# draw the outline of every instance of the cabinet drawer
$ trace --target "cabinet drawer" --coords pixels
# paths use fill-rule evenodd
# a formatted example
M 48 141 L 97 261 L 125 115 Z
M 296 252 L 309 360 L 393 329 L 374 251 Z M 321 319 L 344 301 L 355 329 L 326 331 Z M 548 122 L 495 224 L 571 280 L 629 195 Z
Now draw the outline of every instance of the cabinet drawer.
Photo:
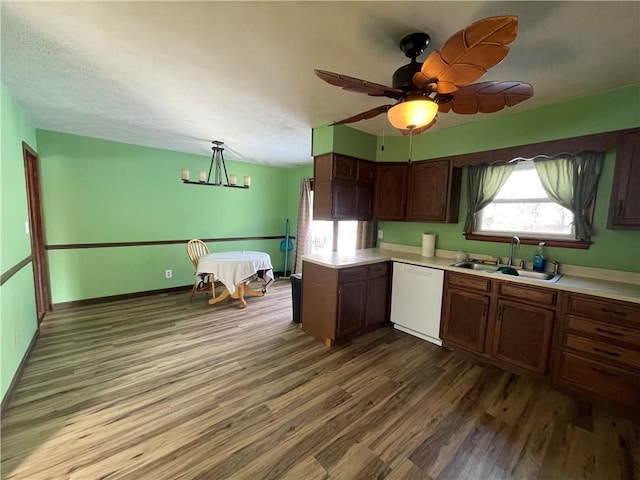
M 448 277 L 448 285 L 469 289 L 487 292 L 491 290 L 491 280 L 484 278 L 471 275 L 459 274 L 449 272 Z
M 531 288 L 513 283 L 509 283 L 499 282 L 499 295 L 501 296 L 510 297 L 519 301 L 526 301 L 538 304 L 548 305 L 552 306 L 556 304 L 557 292 L 552 290 Z
M 367 266 L 362 266 L 360 267 L 356 267 L 344 269 L 340 270 L 340 284 L 362 281 L 367 279 Z
M 640 348 L 640 329 L 631 328 L 611 323 L 606 323 L 571 315 L 567 315 L 567 330 L 586 334 L 595 335 L 619 342 L 627 344 L 633 347 Z
M 591 318 L 611 320 L 616 321 L 636 321 L 640 327 L 640 308 L 628 303 L 618 302 L 611 300 L 601 300 L 582 296 L 572 295 L 569 296 L 567 308 L 568 312 L 585 314 Z
M 562 352 L 560 366 L 558 374 L 559 378 L 581 389 L 592 393 L 598 396 L 629 406 L 636 408 L 640 405 L 640 375 L 626 370 L 606 365 L 578 356 Z
M 568 334 L 565 338 L 565 347 L 574 350 L 596 356 L 605 360 L 617 362 L 630 367 L 640 369 L 640 352 L 613 345 L 573 334 Z
M 379 277 L 386 276 L 388 272 L 388 263 L 381 263 L 370 265 L 368 267 L 368 278 L 374 278 Z

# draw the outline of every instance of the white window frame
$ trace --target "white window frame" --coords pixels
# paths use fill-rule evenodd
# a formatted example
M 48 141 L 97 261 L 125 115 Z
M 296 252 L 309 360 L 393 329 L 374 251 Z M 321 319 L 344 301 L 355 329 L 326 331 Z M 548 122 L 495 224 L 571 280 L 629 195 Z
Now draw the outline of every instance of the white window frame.
M 492 204 L 520 204 L 533 203 L 540 204 L 544 203 L 555 204 L 555 202 L 546 196 L 544 197 L 524 197 L 517 199 L 502 199 L 496 198 L 486 207 L 477 213 L 476 228 L 472 234 L 482 236 L 510 237 L 516 235 L 522 238 L 558 240 L 567 241 L 576 241 L 575 236 L 574 226 L 572 221 L 570 233 L 564 234 L 550 233 L 545 231 L 521 230 L 505 230 L 503 231 L 482 229 L 483 219 L 483 215 L 487 207 Z M 538 174 L 532 161 L 518 163 L 513 173 L 517 171 L 530 170 Z

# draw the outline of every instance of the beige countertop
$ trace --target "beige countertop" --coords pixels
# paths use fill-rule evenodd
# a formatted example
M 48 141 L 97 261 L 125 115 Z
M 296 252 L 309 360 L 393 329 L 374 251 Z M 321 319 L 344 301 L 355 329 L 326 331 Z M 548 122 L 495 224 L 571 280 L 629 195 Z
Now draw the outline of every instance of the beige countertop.
M 531 285 L 597 296 L 640 304 L 640 284 L 610 281 L 604 279 L 563 274 L 561 278 L 555 283 L 532 279 L 472 270 L 450 266 L 456 261 L 452 258 L 438 257 L 424 257 L 419 254 L 397 250 L 374 248 L 345 253 L 316 254 L 304 256 L 302 260 L 332 268 L 342 268 L 363 265 L 390 260 L 462 273 L 493 278 Z

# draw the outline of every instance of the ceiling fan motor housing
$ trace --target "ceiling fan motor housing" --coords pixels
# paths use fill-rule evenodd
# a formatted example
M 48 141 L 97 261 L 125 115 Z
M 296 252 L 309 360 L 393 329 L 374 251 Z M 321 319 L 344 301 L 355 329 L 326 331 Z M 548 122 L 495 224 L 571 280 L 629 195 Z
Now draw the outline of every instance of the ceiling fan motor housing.
M 405 65 L 397 69 L 394 73 L 392 79 L 392 84 L 393 88 L 400 89 L 406 92 L 417 89 L 413 82 L 414 73 L 420 72 L 422 66 L 422 62 L 416 62 L 414 58 L 411 63 Z
M 392 87 L 406 91 L 415 89 L 413 82 L 413 77 L 415 73 L 419 72 L 422 66 L 422 62 L 416 62 L 416 58 L 426 49 L 430 41 L 429 35 L 423 32 L 417 32 L 404 36 L 399 43 L 399 47 L 407 57 L 411 59 L 410 63 L 399 68 L 394 73 L 392 79 Z

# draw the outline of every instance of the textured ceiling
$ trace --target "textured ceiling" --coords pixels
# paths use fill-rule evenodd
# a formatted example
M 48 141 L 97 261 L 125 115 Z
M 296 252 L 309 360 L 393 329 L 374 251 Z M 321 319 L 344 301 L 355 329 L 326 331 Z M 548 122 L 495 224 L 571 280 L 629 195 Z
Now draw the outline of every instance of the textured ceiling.
M 399 39 L 413 31 L 426 31 L 432 40 L 420 61 L 457 31 L 487 16 L 514 14 L 519 16 L 519 34 L 503 62 L 489 71 L 481 80 L 520 80 L 533 84 L 535 97 L 520 105 L 492 115 L 504 115 L 640 82 L 640 2 L 181 2 L 1 2 L 1 81 L 36 127 L 183 152 L 210 155 L 210 141 L 217 138 L 228 144 L 227 158 L 274 165 L 300 165 L 310 162 L 311 128 L 384 104 L 386 100 L 344 91 L 320 81 L 312 72 L 315 67 L 389 85 L 393 71 L 409 61 L 398 48 Z M 485 115 L 466 116 L 440 113 L 434 130 L 485 119 Z M 351 125 L 374 134 L 395 134 L 383 116 Z

